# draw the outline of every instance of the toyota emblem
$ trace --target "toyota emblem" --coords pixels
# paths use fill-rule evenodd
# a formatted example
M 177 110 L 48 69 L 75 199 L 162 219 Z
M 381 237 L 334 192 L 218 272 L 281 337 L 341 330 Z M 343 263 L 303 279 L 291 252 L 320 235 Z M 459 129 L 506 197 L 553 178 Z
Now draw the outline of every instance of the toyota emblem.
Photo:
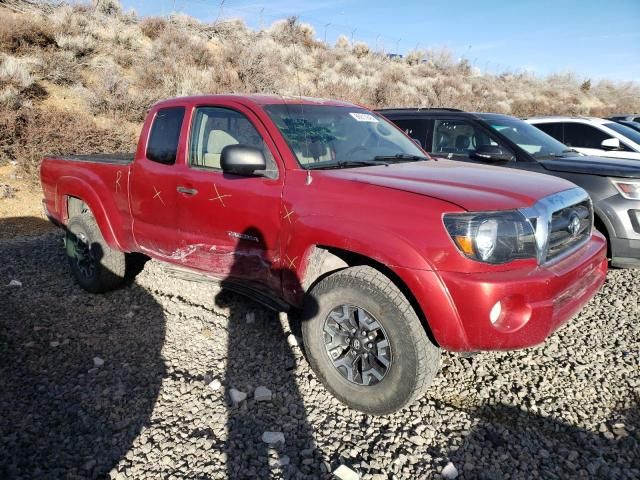
M 581 228 L 581 222 L 579 216 L 575 213 L 573 213 L 570 218 L 570 220 L 567 229 L 571 235 L 572 237 L 576 237 L 579 233 Z

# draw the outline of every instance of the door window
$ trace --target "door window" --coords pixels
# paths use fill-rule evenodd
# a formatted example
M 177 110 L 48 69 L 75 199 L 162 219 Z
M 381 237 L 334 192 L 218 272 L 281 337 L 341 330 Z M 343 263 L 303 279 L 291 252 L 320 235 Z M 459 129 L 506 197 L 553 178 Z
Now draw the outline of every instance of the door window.
M 556 139 L 557 140 L 563 143 L 563 130 L 562 123 L 538 123 L 534 125 L 535 127 Z
M 468 158 L 482 145 L 498 145 L 480 128 L 465 120 L 435 120 L 431 145 L 427 147 L 427 151 L 435 155 L 456 156 L 460 156 Z
M 185 107 L 174 107 L 174 108 L 159 109 L 153 121 L 147 146 L 146 157 L 150 160 L 161 163 L 170 165 L 175 163 L 176 159 L 181 129 L 185 111 Z
M 262 149 L 267 165 L 267 172 L 277 175 L 277 168 L 274 158 L 259 132 L 247 117 L 241 113 L 230 109 L 218 107 L 200 107 L 195 111 L 190 141 L 190 164 L 196 167 L 221 170 L 221 153 L 225 146 L 232 145 L 245 145 Z
M 420 146 L 426 150 L 428 149 L 427 141 L 430 132 L 433 128 L 433 120 L 421 119 L 406 119 L 394 119 L 393 122 L 411 138 L 420 142 Z
M 564 144 L 571 147 L 583 148 L 602 149 L 601 142 L 612 137 L 606 133 L 596 128 L 586 124 L 578 123 L 564 123 Z

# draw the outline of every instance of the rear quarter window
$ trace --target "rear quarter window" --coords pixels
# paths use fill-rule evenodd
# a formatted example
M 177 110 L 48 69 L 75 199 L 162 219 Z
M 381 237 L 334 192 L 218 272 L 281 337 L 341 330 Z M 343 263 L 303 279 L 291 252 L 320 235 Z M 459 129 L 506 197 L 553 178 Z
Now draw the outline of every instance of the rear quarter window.
M 158 110 L 152 125 L 147 146 L 146 157 L 150 160 L 160 163 L 170 165 L 175 163 L 177 154 L 179 139 L 185 112 L 185 107 L 172 107 Z

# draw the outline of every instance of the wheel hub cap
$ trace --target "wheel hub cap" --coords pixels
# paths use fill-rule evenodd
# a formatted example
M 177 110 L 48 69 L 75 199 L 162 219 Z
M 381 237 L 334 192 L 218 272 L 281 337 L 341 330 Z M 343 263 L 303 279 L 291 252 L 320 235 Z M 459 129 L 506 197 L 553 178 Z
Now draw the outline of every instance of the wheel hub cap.
M 378 384 L 388 372 L 392 362 L 391 350 L 386 331 L 376 319 L 364 309 L 351 305 L 340 305 L 332 310 L 325 320 L 323 332 L 326 350 L 334 366 L 344 378 L 355 384 L 368 386 Z

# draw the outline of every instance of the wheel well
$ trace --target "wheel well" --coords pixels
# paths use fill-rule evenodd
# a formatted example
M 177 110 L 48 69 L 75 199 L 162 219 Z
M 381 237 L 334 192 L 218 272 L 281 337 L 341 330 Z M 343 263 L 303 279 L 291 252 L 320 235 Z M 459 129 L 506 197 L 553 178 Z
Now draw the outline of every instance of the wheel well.
M 604 221 L 596 214 L 594 214 L 594 226 L 598 231 L 604 235 L 607 242 L 607 258 L 611 258 L 611 249 L 610 236 L 608 230 Z
M 79 215 L 86 213 L 90 213 L 90 210 L 88 206 L 82 199 L 75 197 L 71 196 L 67 196 L 67 220 L 74 216 Z
M 371 267 L 379 271 L 390 279 L 408 300 L 419 318 L 429 338 L 434 345 L 439 345 L 432 333 L 428 322 L 420 306 L 412 292 L 403 281 L 395 272 L 385 265 L 369 257 L 357 253 L 334 247 L 316 246 L 311 254 L 309 266 L 303 284 L 305 291 L 309 290 L 324 278 L 337 271 L 345 268 L 363 265 Z

